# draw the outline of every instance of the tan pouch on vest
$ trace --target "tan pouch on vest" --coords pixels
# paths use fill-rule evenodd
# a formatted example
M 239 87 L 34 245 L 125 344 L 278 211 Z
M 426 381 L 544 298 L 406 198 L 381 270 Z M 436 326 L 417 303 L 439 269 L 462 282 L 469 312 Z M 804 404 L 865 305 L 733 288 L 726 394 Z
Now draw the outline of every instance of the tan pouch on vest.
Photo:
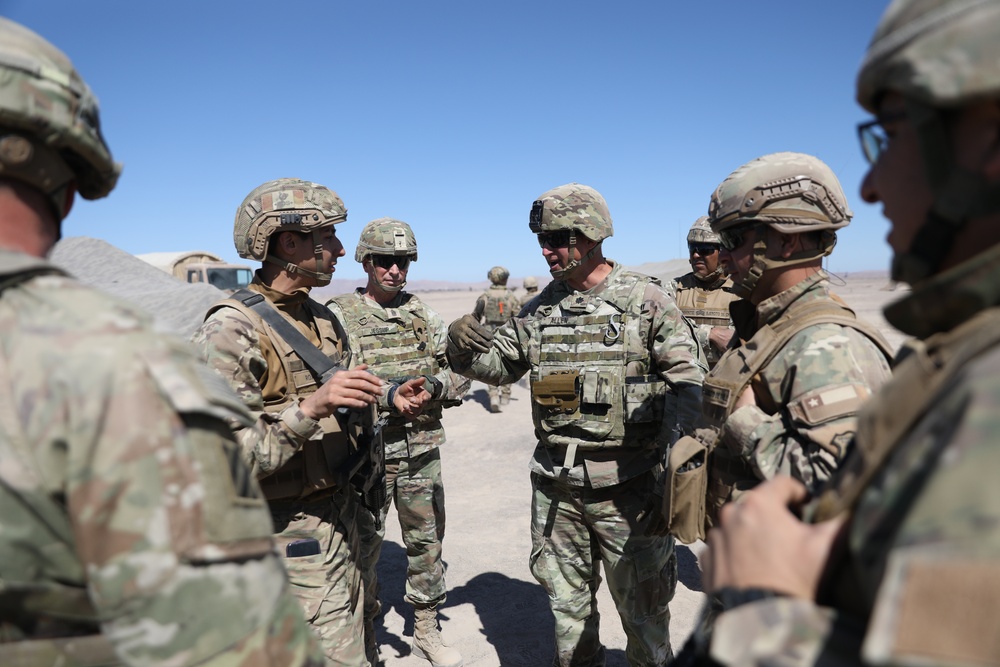
M 574 413 L 580 406 L 579 385 L 580 372 L 573 370 L 564 371 L 557 371 L 533 382 L 531 388 L 532 397 L 537 404 L 555 413 Z
M 683 436 L 672 446 L 669 455 L 666 482 L 663 497 L 663 514 L 668 522 L 670 533 L 683 543 L 688 544 L 705 538 L 706 501 L 707 493 L 709 449 L 705 443 L 693 436 Z

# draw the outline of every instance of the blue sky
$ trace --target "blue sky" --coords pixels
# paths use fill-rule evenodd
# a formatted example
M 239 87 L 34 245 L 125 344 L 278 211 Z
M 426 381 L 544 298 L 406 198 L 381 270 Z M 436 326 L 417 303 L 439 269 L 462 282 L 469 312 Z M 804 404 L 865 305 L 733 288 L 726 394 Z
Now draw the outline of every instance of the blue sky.
M 37 31 L 67 53 L 100 99 L 104 131 L 115 157 L 126 165 L 118 187 L 105 201 L 77 203 L 63 233 L 100 237 L 131 253 L 204 249 L 237 261 L 232 242 L 233 213 L 246 194 L 262 182 L 287 175 L 313 180 L 337 190 L 349 208 L 349 219 L 337 229 L 349 252 L 336 268 L 338 279 L 363 275 L 352 254 L 364 222 L 386 215 L 410 222 L 417 236 L 421 259 L 411 270 L 411 279 L 482 280 L 490 266 L 503 263 L 515 277 L 547 272 L 526 220 L 536 195 L 571 180 L 594 186 L 609 200 L 616 233 L 605 245 L 605 255 L 631 265 L 684 257 L 684 235 L 695 218 L 705 213 L 712 190 L 736 167 L 767 152 L 791 150 L 816 154 L 839 174 L 855 215 L 828 264 L 836 272 L 887 269 L 886 220 L 857 196 L 864 167 L 854 128 L 866 115 L 853 101 L 855 73 L 886 1 L 864 0 L 819 3 L 785 0 L 738 1 L 548 2 L 282 1 L 0 0 L 0 13 Z

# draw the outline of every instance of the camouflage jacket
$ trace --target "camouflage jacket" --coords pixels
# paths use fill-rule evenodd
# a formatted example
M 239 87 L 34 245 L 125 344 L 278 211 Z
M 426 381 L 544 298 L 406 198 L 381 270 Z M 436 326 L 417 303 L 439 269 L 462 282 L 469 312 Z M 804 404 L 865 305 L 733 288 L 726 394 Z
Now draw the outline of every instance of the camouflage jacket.
M 842 549 L 831 555 L 829 586 L 820 593 L 821 603 L 781 598 L 744 605 L 723 614 L 716 625 L 711 654 L 724 664 L 776 664 L 963 665 L 996 664 L 997 656 L 996 602 L 1000 597 L 1000 501 L 996 479 L 1000 456 L 995 434 L 1000 433 L 1000 245 L 929 281 L 886 309 L 886 320 L 906 333 L 920 337 L 900 353 L 892 378 L 862 410 L 853 451 L 812 514 L 816 520 L 842 512 L 850 513 Z
M 230 423 L 250 424 L 238 398 L 179 341 L 152 331 L 147 320 L 123 303 L 74 282 L 40 260 L 0 250 L 0 494 L 0 664 L 75 664 L 78 648 L 93 660 L 103 643 L 128 665 L 322 665 L 317 645 L 289 591 L 281 562 L 274 552 L 269 512 L 256 482 L 241 463 L 237 446 L 230 436 Z
M 296 399 L 293 378 L 288 377 L 275 345 L 265 332 L 257 330 L 253 322 L 242 311 L 224 305 L 212 312 L 192 338 L 192 342 L 200 349 L 209 366 L 225 378 L 250 411 L 255 423 L 254 427 L 238 429 L 237 437 L 247 462 L 258 478 L 274 473 L 287 463 L 309 441 L 322 439 L 323 425 L 303 413 Z M 301 289 L 290 295 L 270 289 L 256 276 L 248 289 L 262 294 L 312 342 L 333 360 L 345 367 L 351 366 L 350 351 L 342 349 L 342 341 L 325 337 L 321 340 L 313 310 L 324 309 L 319 303 L 307 308 L 308 289 Z M 334 322 L 333 314 L 329 314 L 328 323 Z M 283 405 L 282 410 L 273 409 L 277 405 Z
M 512 383 L 528 372 L 532 385 L 532 414 L 539 440 L 531 471 L 572 484 L 599 487 L 620 483 L 659 464 L 675 427 L 691 428 L 700 411 L 701 387 L 706 367 L 689 323 L 684 319 L 671 297 L 655 279 L 626 271 L 611 261 L 612 271 L 600 285 L 583 292 L 574 291 L 565 281 L 553 281 L 515 317 L 495 331 L 490 352 L 479 355 L 461 352 L 449 343 L 448 356 L 456 372 L 493 385 Z
M 739 299 L 732 291 L 733 284 L 731 279 L 725 276 L 709 283 L 700 280 L 691 272 L 672 281 L 671 288 L 678 306 L 684 315 L 694 323 L 697 339 L 709 363 L 711 369 L 722 355 L 710 342 L 709 337 L 711 330 L 716 327 L 733 328 L 728 308 L 730 302 Z
M 450 371 L 446 360 L 447 328 L 440 316 L 412 294 L 400 291 L 385 308 L 363 294 L 363 287 L 354 292 L 336 297 L 326 304 L 347 330 L 351 353 L 356 362 L 370 365 L 368 370 L 386 380 L 418 375 L 431 375 L 442 384 L 434 399 L 417 418 L 409 421 L 388 409 L 383 410 L 389 421 L 383 432 L 387 460 L 414 457 L 430 451 L 446 441 L 441 419 L 442 404 L 460 402 L 471 382 Z
M 721 424 L 711 417 L 711 398 L 715 393 L 707 388 L 717 379 L 729 380 L 727 359 L 739 360 L 743 354 L 752 354 L 758 344 L 759 331 L 766 325 L 775 323 L 791 310 L 806 308 L 825 300 L 835 307 L 839 304 L 829 291 L 827 274 L 822 271 L 791 288 L 761 302 L 745 322 L 734 316 L 736 331 L 741 342 L 727 352 L 706 380 L 705 416 L 711 425 L 719 428 L 718 448 L 725 454 L 748 464 L 748 481 L 768 479 L 778 474 L 791 475 L 813 490 L 827 481 L 842 459 L 855 430 L 857 409 L 890 377 L 889 361 L 874 341 L 856 329 L 833 323 L 816 323 L 796 333 L 751 381 L 757 405 L 743 407 L 725 415 Z
M 492 285 L 478 297 L 472 314 L 491 329 L 495 329 L 499 325 L 504 323 L 518 312 L 521 308 L 521 301 L 514 292 L 505 286 Z

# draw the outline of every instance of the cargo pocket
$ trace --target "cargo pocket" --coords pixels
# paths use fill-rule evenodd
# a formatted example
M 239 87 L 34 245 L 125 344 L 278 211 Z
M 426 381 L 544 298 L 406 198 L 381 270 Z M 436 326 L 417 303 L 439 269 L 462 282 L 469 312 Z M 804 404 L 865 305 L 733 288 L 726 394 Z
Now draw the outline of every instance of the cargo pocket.
M 708 471 L 708 447 L 700 440 L 691 436 L 684 436 L 671 447 L 663 499 L 664 504 L 663 513 L 669 523 L 670 533 L 686 545 L 705 538 L 705 526 Z
M 674 594 L 676 583 L 676 557 L 673 547 L 666 538 L 661 538 L 652 544 L 631 554 L 637 582 L 634 615 L 638 618 L 655 618 L 665 613 Z
M 327 579 L 327 571 L 328 567 L 325 561 L 325 554 L 321 554 L 299 557 L 283 557 L 282 561 L 287 571 L 290 585 L 290 590 L 300 603 L 303 609 L 306 620 L 312 622 L 318 618 L 323 601 L 328 597 L 328 592 L 331 586 Z

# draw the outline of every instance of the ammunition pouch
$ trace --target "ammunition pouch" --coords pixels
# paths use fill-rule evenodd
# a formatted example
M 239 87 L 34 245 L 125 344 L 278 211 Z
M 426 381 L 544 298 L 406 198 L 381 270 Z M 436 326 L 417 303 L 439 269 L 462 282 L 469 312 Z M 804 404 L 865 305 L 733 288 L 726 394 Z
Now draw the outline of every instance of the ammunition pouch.
M 565 370 L 552 373 L 532 383 L 531 392 L 534 402 L 551 413 L 559 413 L 570 414 L 578 410 L 580 405 L 579 384 L 580 372 L 573 370 Z
M 116 655 L 110 642 L 103 634 L 72 637 L 22 640 L 8 643 L 0 643 L 0 665 L 22 667 L 49 667 L 53 665 L 64 667 L 114 667 L 125 664 Z
M 714 432 L 707 430 L 699 430 L 699 437 L 683 436 L 670 448 L 666 477 L 666 487 L 663 494 L 663 515 L 668 523 L 670 533 L 683 543 L 689 544 L 706 537 L 706 510 L 711 444 L 708 439 L 714 437 Z

